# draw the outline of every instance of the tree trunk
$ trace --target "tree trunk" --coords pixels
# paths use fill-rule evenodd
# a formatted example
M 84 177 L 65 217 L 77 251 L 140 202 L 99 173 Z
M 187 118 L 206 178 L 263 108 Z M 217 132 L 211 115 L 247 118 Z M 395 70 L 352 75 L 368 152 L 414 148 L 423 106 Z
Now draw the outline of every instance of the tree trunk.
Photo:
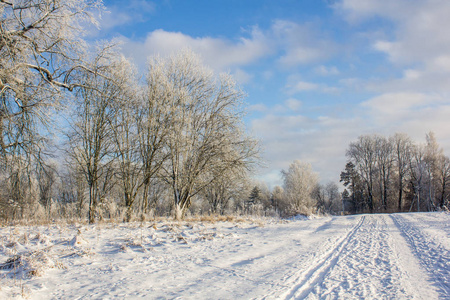
M 445 176 L 442 181 L 442 190 L 440 198 L 439 206 L 441 209 L 444 208 L 445 191 L 446 187 L 446 183 Z
M 149 210 L 148 196 L 149 182 L 148 180 L 145 180 L 143 188 L 142 208 L 144 214 L 147 214 Z
M 186 210 L 185 206 L 180 203 L 176 204 L 175 205 L 174 212 L 174 216 L 175 220 L 179 221 L 183 219 L 185 214 L 185 210 Z
M 129 206 L 128 205 L 125 218 L 125 222 L 130 222 L 132 218 L 132 208 L 133 207 Z
M 89 185 L 89 224 L 91 224 L 95 223 L 96 216 L 97 210 L 98 190 L 98 183 L 97 179 L 92 176 L 90 178 L 94 178 L 90 180 Z
M 90 184 L 89 187 L 89 224 L 91 224 L 95 223 L 95 213 L 96 205 L 95 192 L 94 190 L 95 188 L 93 184 Z
M 398 205 L 398 211 L 401 212 L 402 210 L 402 205 L 403 189 L 403 181 L 402 177 L 399 177 L 399 188 Z

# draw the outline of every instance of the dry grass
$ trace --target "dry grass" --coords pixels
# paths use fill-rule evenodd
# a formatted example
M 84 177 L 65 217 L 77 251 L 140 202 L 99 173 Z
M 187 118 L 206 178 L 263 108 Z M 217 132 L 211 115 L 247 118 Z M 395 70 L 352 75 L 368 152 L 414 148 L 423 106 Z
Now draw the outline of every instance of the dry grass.
M 204 222 L 208 223 L 227 222 L 231 222 L 238 223 L 247 222 L 251 219 L 247 218 L 249 217 L 245 218 L 239 216 L 229 215 L 200 215 L 196 216 L 190 217 L 184 219 L 183 221 L 188 222 Z
M 37 251 L 19 255 L 15 255 L 4 263 L 0 264 L 0 269 L 6 270 L 10 270 L 15 276 L 20 277 L 24 276 L 29 277 L 42 276 L 47 269 L 55 268 L 64 269 L 65 267 L 61 262 L 47 253 L 43 251 Z
M 134 218 L 127 224 L 139 224 L 142 226 L 147 226 L 147 223 L 155 224 L 154 227 L 158 223 L 168 223 L 177 224 L 201 222 L 213 224 L 219 222 L 242 223 L 261 223 L 260 218 L 261 217 L 255 216 L 221 215 L 216 214 L 202 215 L 188 216 L 181 220 L 177 220 L 172 217 L 163 216 L 159 217 L 155 216 L 150 218 L 141 215 L 139 218 Z M 88 220 L 84 218 L 52 219 L 44 218 L 40 219 L 36 219 L 23 220 L 18 220 L 6 223 L 0 220 L 0 227 L 29 226 L 50 226 L 55 225 L 64 227 L 68 225 L 78 226 L 83 225 L 89 225 Z M 114 225 L 127 223 L 121 217 L 109 219 L 105 218 L 97 220 L 95 224 L 99 226 L 107 224 L 110 225 Z

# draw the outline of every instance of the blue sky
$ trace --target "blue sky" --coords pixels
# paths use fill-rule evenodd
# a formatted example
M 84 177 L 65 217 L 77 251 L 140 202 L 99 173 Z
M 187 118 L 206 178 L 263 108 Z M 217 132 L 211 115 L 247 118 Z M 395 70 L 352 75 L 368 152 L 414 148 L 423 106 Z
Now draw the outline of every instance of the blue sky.
M 424 142 L 426 132 L 433 131 L 448 156 L 450 148 L 450 32 L 450 0 L 293 0 L 267 1 L 263 0 L 193 1 L 183 0 L 147 1 L 143 0 L 117 1 L 104 1 L 107 11 L 103 13 L 99 30 L 91 33 L 96 38 L 117 38 L 123 42 L 122 52 L 144 70 L 148 56 L 158 54 L 163 56 L 184 48 L 190 48 L 201 56 L 204 62 L 217 72 L 227 72 L 233 74 L 247 95 L 248 113 L 246 120 L 248 131 L 260 139 L 264 149 L 263 157 L 267 167 L 259 171 L 258 178 L 267 182 L 271 186 L 281 183 L 280 172 L 296 159 L 311 163 L 323 182 L 332 181 L 338 182 L 340 172 L 346 164 L 345 151 L 349 143 L 362 134 L 380 133 L 387 136 L 396 132 L 405 132 L 418 142 Z

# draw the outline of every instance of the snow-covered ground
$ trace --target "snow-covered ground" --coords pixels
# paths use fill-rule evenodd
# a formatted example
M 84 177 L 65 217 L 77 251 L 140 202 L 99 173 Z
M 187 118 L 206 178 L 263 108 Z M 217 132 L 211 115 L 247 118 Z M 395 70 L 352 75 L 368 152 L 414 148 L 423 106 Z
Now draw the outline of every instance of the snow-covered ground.
M 279 299 L 450 299 L 450 215 L 445 213 L 414 213 L 386 215 L 359 215 L 343 217 L 326 217 L 307 220 L 277 221 L 264 220 L 241 222 L 154 222 L 123 224 L 24 226 L 0 228 L 0 299 L 18 298 L 43 299 Z

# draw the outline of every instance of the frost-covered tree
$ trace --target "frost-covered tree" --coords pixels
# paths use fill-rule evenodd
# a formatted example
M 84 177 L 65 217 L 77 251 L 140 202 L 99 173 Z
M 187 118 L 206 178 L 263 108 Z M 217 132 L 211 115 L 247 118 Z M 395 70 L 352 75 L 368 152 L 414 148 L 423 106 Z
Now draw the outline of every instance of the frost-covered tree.
M 53 108 L 57 107 L 58 101 L 62 99 L 62 91 L 67 90 L 72 91 L 78 84 L 78 71 L 88 69 L 83 59 L 85 50 L 85 44 L 83 40 L 83 25 L 96 22 L 91 13 L 92 9 L 101 7 L 101 1 L 93 0 L 23 0 L 19 1 L 0 1 L 0 153 L 3 163 L 12 153 L 25 152 L 30 156 L 43 146 L 42 126 L 47 125 L 50 119 L 48 115 Z
M 166 65 L 164 61 L 159 58 L 153 58 L 149 63 L 145 85 L 140 96 L 140 102 L 138 105 L 135 120 L 137 128 L 139 156 L 140 162 L 142 166 L 142 207 L 145 214 L 149 211 L 152 201 L 148 201 L 151 193 L 154 196 L 154 191 L 159 189 L 159 184 L 158 179 L 159 172 L 169 156 L 169 152 L 165 148 L 167 139 L 172 129 L 172 123 L 171 110 L 174 103 L 171 99 L 173 95 L 173 87 L 164 69 Z
M 134 68 L 123 56 L 120 60 L 110 66 L 114 71 L 110 73 L 114 82 L 114 89 L 118 88 L 120 90 L 115 96 L 110 99 L 110 108 L 112 114 L 108 121 L 111 133 L 114 162 L 114 175 L 118 180 L 126 210 L 125 220 L 130 221 L 132 216 L 134 205 L 139 191 L 142 186 L 142 166 L 139 153 L 139 141 L 138 126 L 136 121 L 136 117 L 141 106 L 139 99 L 139 88 L 137 84 L 137 77 L 134 72 Z
M 102 7 L 101 0 L 13 0 L 9 1 L 0 1 L 0 167 L 2 172 L 13 178 L 19 169 L 26 174 L 15 178 L 27 178 L 28 183 L 39 179 L 41 184 L 46 172 L 40 166 L 47 154 L 48 132 L 54 119 L 51 114 L 60 108 L 60 104 L 67 99 L 67 92 L 80 85 L 80 74 L 86 71 L 91 71 L 85 61 L 87 47 L 84 39 L 85 27 L 96 23 L 94 12 Z M 49 181 L 43 185 L 39 185 L 41 201 L 48 204 Z M 17 195 L 31 194 L 31 190 L 24 191 L 25 186 L 31 189 L 33 185 L 15 184 L 14 187 L 23 190 L 13 192 Z
M 102 76 L 97 72 L 85 72 L 82 79 L 83 86 L 76 90 L 75 109 L 71 123 L 71 128 L 69 134 L 68 152 L 76 167 L 80 168 L 85 177 L 89 190 L 89 222 L 94 223 L 97 211 L 97 206 L 104 197 L 108 190 L 112 187 L 114 174 L 113 163 L 115 156 L 117 133 L 117 128 L 112 129 L 113 120 L 117 120 L 118 108 L 116 103 L 125 96 L 126 84 L 129 76 L 122 71 L 126 66 L 122 60 L 114 61 L 115 53 L 106 54 L 102 51 L 95 59 L 90 68 L 95 69 L 102 69 Z
M 282 173 L 284 183 L 283 187 L 285 196 L 290 206 L 291 213 L 311 214 L 313 211 L 316 205 L 315 201 L 312 196 L 312 193 L 318 182 L 318 175 L 314 173 L 310 164 L 297 160 L 290 164 L 288 171 L 283 170 Z
M 224 74 L 217 76 L 201 64 L 200 60 L 191 52 L 185 51 L 156 63 L 155 69 L 161 70 L 164 84 L 163 88 L 169 89 L 168 94 L 167 112 L 170 129 L 165 139 L 164 148 L 167 154 L 167 161 L 163 164 L 161 175 L 173 192 L 174 205 L 176 218 L 182 218 L 191 204 L 191 199 L 202 191 L 221 176 L 225 176 L 231 170 L 244 170 L 249 168 L 256 158 L 258 151 L 257 143 L 245 133 L 242 120 L 243 116 L 242 102 L 244 95 L 230 76 Z

